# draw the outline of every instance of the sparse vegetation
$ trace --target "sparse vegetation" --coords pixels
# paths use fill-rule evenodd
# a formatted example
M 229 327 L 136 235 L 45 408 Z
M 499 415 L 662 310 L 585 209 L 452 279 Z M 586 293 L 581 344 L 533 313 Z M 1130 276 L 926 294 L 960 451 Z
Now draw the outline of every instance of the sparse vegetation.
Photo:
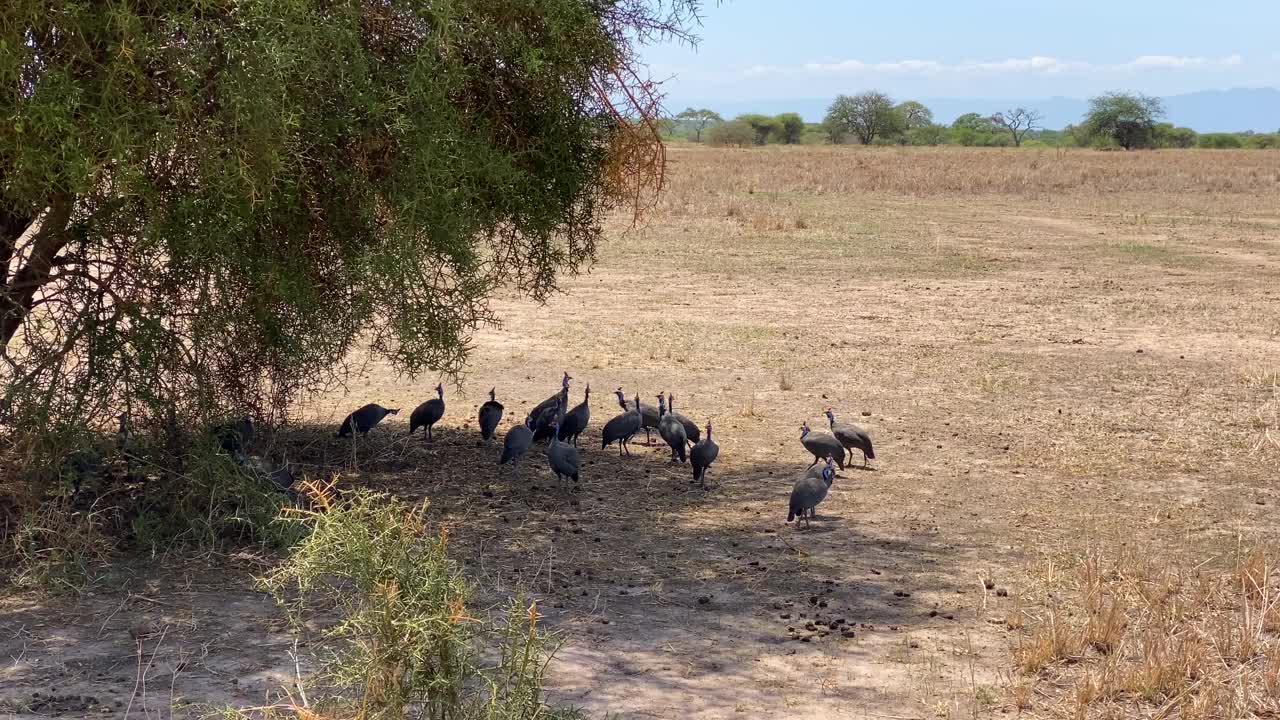
M 1025 636 L 1019 636 L 1014 654 L 1021 672 L 1039 677 L 1037 685 L 1052 705 L 1071 717 L 1160 717 L 1231 718 L 1266 717 L 1280 712 L 1280 575 L 1274 546 L 1239 547 L 1230 558 L 1185 558 L 1136 546 L 1089 550 L 1048 592 L 1044 606 L 1024 611 L 1033 618 Z M 1023 699 L 1026 691 L 1014 690 Z
M 326 659 L 315 686 L 326 692 L 314 701 L 333 717 L 356 717 L 374 720 L 404 718 L 411 709 L 414 717 L 480 720 L 555 718 L 543 701 L 542 684 L 548 658 L 536 604 L 515 596 L 496 620 L 479 617 L 471 604 L 471 588 L 449 555 L 448 531 L 429 524 L 426 503 L 413 505 L 364 490 L 336 499 L 329 488 L 317 488 L 312 494 L 319 510 L 295 512 L 292 521 L 304 526 L 306 536 L 283 563 L 264 578 L 263 585 L 285 606 L 298 633 L 314 621 L 327 616 L 320 655 Z

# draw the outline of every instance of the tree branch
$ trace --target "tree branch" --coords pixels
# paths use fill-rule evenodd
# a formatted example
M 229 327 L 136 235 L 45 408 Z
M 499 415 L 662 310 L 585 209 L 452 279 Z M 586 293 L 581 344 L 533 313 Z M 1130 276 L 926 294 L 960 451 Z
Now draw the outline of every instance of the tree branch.
M 14 273 L 10 282 L 0 295 L 0 344 L 7 346 L 30 312 L 36 291 L 48 281 L 55 257 L 65 246 L 69 239 L 65 231 L 74 205 L 72 197 L 68 195 L 55 197 L 39 220 L 39 226 L 33 236 L 30 254 L 25 264 Z

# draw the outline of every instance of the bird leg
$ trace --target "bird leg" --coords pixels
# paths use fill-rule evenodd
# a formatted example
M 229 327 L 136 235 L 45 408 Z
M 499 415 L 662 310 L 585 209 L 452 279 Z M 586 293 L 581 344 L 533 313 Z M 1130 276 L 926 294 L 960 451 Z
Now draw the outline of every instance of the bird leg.
M 814 455 L 815 459 L 808 467 L 810 468 L 817 464 L 819 461 L 816 455 L 815 456 Z

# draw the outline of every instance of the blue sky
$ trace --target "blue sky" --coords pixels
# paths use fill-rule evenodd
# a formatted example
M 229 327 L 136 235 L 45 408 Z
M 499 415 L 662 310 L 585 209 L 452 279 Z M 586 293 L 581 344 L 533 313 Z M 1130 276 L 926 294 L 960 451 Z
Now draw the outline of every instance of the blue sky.
M 1227 2 L 1073 0 L 1069 2 L 982 0 L 978 2 L 868 2 L 861 0 L 727 0 L 717 7 L 709 0 L 697 49 L 676 45 L 651 46 L 643 52 L 655 78 L 667 78 L 668 108 L 715 103 L 826 97 L 877 87 L 896 97 L 999 98 L 1083 97 L 1110 89 L 1132 89 L 1156 96 L 1235 87 L 1280 86 L 1280 0 Z

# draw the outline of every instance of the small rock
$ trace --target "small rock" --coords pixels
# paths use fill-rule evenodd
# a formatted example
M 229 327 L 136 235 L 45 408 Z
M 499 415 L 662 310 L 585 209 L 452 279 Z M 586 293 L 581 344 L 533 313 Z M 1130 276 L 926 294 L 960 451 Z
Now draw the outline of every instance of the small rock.
M 1008 590 L 1004 588 L 999 588 L 996 592 L 997 596 L 1002 597 L 1008 597 Z
M 711 602 L 711 598 L 708 596 L 701 596 L 697 598 L 698 605 L 705 605 Z

